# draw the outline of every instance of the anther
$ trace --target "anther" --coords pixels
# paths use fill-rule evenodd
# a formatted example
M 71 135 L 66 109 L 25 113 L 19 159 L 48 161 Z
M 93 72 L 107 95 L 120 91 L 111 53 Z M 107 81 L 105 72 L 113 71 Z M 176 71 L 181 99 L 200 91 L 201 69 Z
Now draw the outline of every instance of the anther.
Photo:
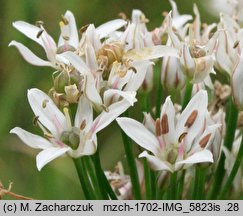
M 163 114 L 161 121 L 162 133 L 163 134 L 167 134 L 169 131 L 168 118 L 167 114 Z
M 185 132 L 181 134 L 178 140 L 179 143 L 181 143 L 183 139 L 184 139 L 187 134 L 187 132 Z
M 205 136 L 200 140 L 199 144 L 201 148 L 204 148 L 208 142 L 211 136 L 211 133 Z
M 156 119 L 156 126 L 155 124 L 156 128 L 156 136 L 160 136 L 162 134 L 161 130 L 160 119 L 158 119 L 160 118 Z
M 83 120 L 80 126 L 80 130 L 83 130 L 86 126 L 86 120 Z
M 43 100 L 42 104 L 42 108 L 46 108 L 46 106 L 49 101 L 50 100 L 47 99 Z
M 190 128 L 192 126 L 196 119 L 198 114 L 198 111 L 196 110 L 194 110 L 188 118 L 184 126 Z
M 44 31 L 42 28 L 37 34 L 36 37 L 39 38 L 42 34 Z
M 39 119 L 38 121 L 39 117 L 40 116 L 35 116 L 32 121 L 32 122 L 34 126 L 38 126 L 38 123 Z

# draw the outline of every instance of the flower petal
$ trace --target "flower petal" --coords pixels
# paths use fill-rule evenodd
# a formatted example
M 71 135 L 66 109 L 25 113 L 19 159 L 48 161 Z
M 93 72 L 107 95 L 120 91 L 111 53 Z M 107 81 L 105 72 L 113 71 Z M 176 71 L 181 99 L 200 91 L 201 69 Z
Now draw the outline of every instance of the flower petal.
M 146 47 L 145 47 L 141 49 L 134 49 L 127 51 L 123 57 L 125 61 L 130 59 L 133 60 L 150 60 L 160 58 L 166 56 L 173 56 L 179 58 L 178 54 L 178 50 L 172 47 L 169 47 L 161 45 L 156 45 L 158 46 Z
M 90 102 L 86 97 L 82 95 L 79 100 L 77 111 L 75 117 L 75 126 L 79 128 L 80 128 L 81 124 L 85 121 L 85 128 L 82 130 L 85 130 L 90 129 L 93 121 L 93 112 L 92 107 Z
M 72 64 L 74 68 L 78 70 L 82 75 L 84 75 L 88 73 L 89 69 L 85 63 L 81 58 L 82 57 L 80 57 L 74 53 L 70 51 L 66 51 L 68 52 L 65 52 L 59 55 L 65 58 Z
M 145 79 L 147 71 L 149 67 L 150 65 L 151 67 L 151 62 L 147 61 L 136 61 L 132 63 L 132 68 L 133 66 L 136 70 L 136 73 L 133 74 L 127 84 L 124 89 L 126 91 L 137 91 L 141 86 Z
M 160 171 L 164 170 L 165 171 L 173 172 L 173 170 L 169 163 L 161 160 L 158 158 L 154 156 L 148 154 L 147 151 L 142 152 L 139 156 L 139 158 L 143 157 L 147 158 L 148 161 L 152 169 L 156 171 Z
M 52 148 L 48 148 L 40 152 L 36 157 L 37 169 L 40 171 L 45 165 L 58 157 L 63 155 L 68 151 L 71 149 L 69 147 L 65 148 L 60 148 L 50 147 Z
M 22 44 L 15 41 L 11 41 L 9 45 L 10 46 L 14 46 L 18 49 L 20 53 L 27 62 L 34 65 L 39 66 L 48 66 L 53 67 L 53 66 L 50 62 L 43 60 L 37 56 L 30 50 Z
M 68 10 L 68 12 L 67 10 L 64 16 L 67 20 L 68 22 L 68 35 L 65 35 L 69 37 L 68 44 L 69 44 L 75 48 L 77 47 L 79 42 L 78 33 L 77 29 L 76 24 L 75 18 L 72 12 Z M 61 35 L 58 42 L 58 47 L 64 45 L 64 40 L 62 35 Z
M 22 129 L 23 128 L 15 127 L 9 132 L 16 134 L 24 143 L 30 147 L 37 149 L 45 149 L 53 146 L 52 145 L 48 140 L 47 140 L 42 137 L 31 133 Z
M 108 113 L 107 111 L 104 111 L 94 120 L 93 125 L 91 129 L 91 133 L 95 134 L 104 128 L 108 125 L 116 118 L 121 114 L 124 112 L 131 106 L 129 102 L 125 99 L 121 100 L 121 101 L 114 103 L 107 108 L 108 109 Z M 135 98 L 134 99 L 135 101 Z
M 150 151 L 155 155 L 157 155 L 159 151 L 159 143 L 157 139 L 154 134 L 151 133 L 144 125 L 137 121 L 133 119 L 124 117 L 122 118 L 117 118 L 116 121 L 117 121 L 119 125 L 125 133 L 139 145 L 144 148 Z
M 134 100 L 135 96 L 136 96 L 136 92 L 134 91 L 123 91 L 115 89 L 109 89 L 104 92 L 104 105 L 108 107 L 109 105 L 113 103 L 113 101 L 118 101 L 119 99 L 119 97 L 121 97 L 127 100 L 130 104 L 132 106 L 134 105 L 134 101 L 135 102 L 138 100 Z
M 176 143 L 177 141 L 177 139 L 175 135 L 175 109 L 170 97 L 167 97 L 161 111 L 161 115 L 160 118 L 161 122 L 163 121 L 164 117 L 166 118 L 165 120 L 167 124 L 168 128 L 168 139 L 169 143 Z M 163 134 L 164 136 L 167 134 Z M 163 127 L 163 124 L 162 122 L 162 126 Z M 164 129 L 162 128 L 162 130 Z
M 179 117 L 177 122 L 176 129 L 177 139 L 178 139 L 180 135 L 186 132 L 187 134 L 185 138 L 186 147 L 186 151 L 188 151 L 191 147 L 193 141 L 196 136 L 201 133 L 204 126 L 204 124 L 207 112 L 208 98 L 207 92 L 204 90 L 200 90 L 199 92 L 194 95 L 184 110 Z M 189 126 L 187 124 L 188 121 L 191 116 L 192 118 L 193 112 L 197 115 L 193 119 Z
M 193 155 L 188 157 L 187 159 L 180 161 L 176 162 L 176 165 L 187 164 L 203 163 L 208 162 L 213 163 L 213 156 L 211 152 L 209 150 L 205 149 L 204 150 L 194 153 Z
M 128 23 L 125 20 L 121 19 L 114 19 L 116 20 L 112 20 L 103 24 L 96 28 L 96 32 L 100 39 L 101 39 L 107 36 L 111 33 L 126 25 Z
M 35 88 L 28 90 L 28 97 L 29 103 L 35 115 L 42 124 L 57 138 L 59 137 L 60 133 L 63 133 L 61 132 L 67 129 L 67 127 L 65 117 L 63 113 L 59 110 L 50 97 L 40 90 Z
M 85 90 L 85 94 L 90 101 L 94 104 L 95 108 L 99 110 L 99 108 L 102 104 L 102 100 L 100 94 L 99 94 L 97 89 L 96 87 L 96 83 L 94 78 L 92 74 L 91 73 L 87 73 L 86 76 Z
M 17 22 L 13 22 L 13 26 L 19 31 L 29 38 L 33 40 L 39 44 L 43 47 L 44 47 L 43 41 L 42 41 L 40 37 L 37 37 L 38 32 L 42 31 L 40 30 L 42 29 L 34 25 L 32 25 L 26 22 L 22 21 L 15 21 Z

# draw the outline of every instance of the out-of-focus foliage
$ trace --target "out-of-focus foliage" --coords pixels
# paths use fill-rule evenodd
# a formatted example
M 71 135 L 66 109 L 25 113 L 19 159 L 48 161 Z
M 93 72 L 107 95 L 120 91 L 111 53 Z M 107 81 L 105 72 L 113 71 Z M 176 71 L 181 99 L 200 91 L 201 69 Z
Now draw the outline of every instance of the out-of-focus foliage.
M 72 161 L 68 158 L 64 158 L 58 159 L 44 168 L 41 172 L 38 172 L 35 165 L 35 151 L 29 148 L 13 135 L 9 135 L 9 130 L 15 126 L 19 126 L 31 131 L 38 130 L 33 127 L 32 122 L 33 115 L 28 103 L 26 95 L 28 88 L 36 87 L 48 91 L 51 86 L 51 76 L 53 71 L 49 68 L 43 68 L 32 66 L 25 62 L 15 48 L 8 48 L 8 43 L 12 40 L 16 40 L 23 43 L 40 56 L 44 54 L 40 47 L 17 31 L 12 26 L 12 22 L 18 20 L 23 20 L 30 23 L 40 20 L 44 21 L 44 25 L 48 32 L 57 40 L 59 35 L 59 23 L 61 16 L 66 10 L 70 10 L 74 13 L 78 27 L 91 23 L 93 23 L 97 26 L 109 20 L 116 18 L 120 12 L 124 12 L 129 19 L 132 9 L 138 9 L 142 10 L 150 21 L 149 28 L 151 30 L 155 27 L 160 25 L 163 19 L 162 12 L 170 10 L 170 6 L 167 0 L 157 0 L 149 1 L 145 0 L 135 1 L 95 0 L 91 1 L 83 0 L 54 0 L 50 1 L 42 0 L 17 0 L 5 0 L 1 2 L 0 13 L 0 122 L 0 179 L 6 187 L 9 181 L 14 181 L 13 191 L 20 194 L 39 199 L 77 199 L 82 198 L 81 190 Z M 118 160 L 123 160 L 123 148 L 118 128 L 112 129 L 118 126 L 114 123 L 103 131 L 100 137 L 101 155 L 103 166 L 108 169 L 112 169 Z M 201 8 L 202 21 L 207 22 L 211 22 L 210 18 L 202 8 L 200 2 L 208 3 L 207 1 L 191 0 L 176 0 L 180 13 L 192 13 L 192 8 L 194 1 Z

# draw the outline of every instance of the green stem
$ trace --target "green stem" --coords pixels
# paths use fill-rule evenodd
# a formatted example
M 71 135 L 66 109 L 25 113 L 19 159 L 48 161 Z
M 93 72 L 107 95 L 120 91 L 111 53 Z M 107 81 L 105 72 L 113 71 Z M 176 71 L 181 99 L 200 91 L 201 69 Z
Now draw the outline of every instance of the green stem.
M 85 162 L 87 169 L 88 172 L 92 183 L 95 191 L 98 199 L 102 199 L 102 195 L 99 185 L 97 177 L 95 171 L 94 166 L 93 166 L 91 157 L 84 157 Z
M 205 173 L 206 169 L 203 167 L 196 167 L 195 173 L 195 177 L 194 186 L 193 195 L 192 199 L 200 200 L 204 199 L 204 195 L 205 179 Z
M 177 197 L 176 198 L 177 200 L 182 199 L 184 186 L 185 172 L 185 170 L 180 171 L 182 172 L 180 177 L 179 180 L 178 184 Z
M 102 195 L 102 199 L 106 200 L 110 199 L 109 198 L 105 190 L 104 181 L 103 183 L 102 177 L 103 179 L 102 172 L 100 162 L 98 148 L 97 151 L 93 156 L 92 155 L 94 164 L 97 177 L 99 179 L 98 182 L 100 190 Z
M 169 193 L 169 197 L 167 197 L 171 200 L 175 200 L 176 199 L 177 189 L 177 172 L 175 172 L 171 174 L 170 179 L 170 184 Z
M 185 92 L 182 105 L 182 109 L 183 111 L 189 102 L 190 101 L 193 87 L 193 84 L 188 80 L 187 79 Z
M 97 178 L 100 180 L 98 180 L 100 191 L 101 189 L 102 198 L 105 199 L 109 199 L 109 195 L 111 199 L 117 199 L 115 194 L 110 185 L 102 169 L 100 159 L 99 152 L 99 148 L 97 148 L 97 150 L 95 154 L 93 156 L 93 160 L 96 172 Z
M 231 186 L 236 175 L 241 164 L 241 163 L 243 156 L 243 137 L 242 135 L 241 143 L 236 159 L 230 174 L 219 196 L 219 199 L 223 199 L 225 195 Z
M 227 110 L 227 124 L 226 133 L 224 141 L 224 145 L 227 149 L 231 150 L 234 139 L 236 127 L 237 127 L 238 111 L 233 102 L 231 98 L 230 100 L 229 103 L 229 110 Z M 209 195 L 209 199 L 216 199 L 221 187 L 224 176 L 224 169 L 225 155 L 223 154 L 221 154 L 218 164 L 215 174 L 215 179 L 211 190 Z
M 145 182 L 146 196 L 146 200 L 151 200 L 152 198 L 152 192 L 151 185 L 152 187 L 151 176 L 150 169 L 146 158 L 144 158 L 143 161 L 144 168 Z
M 141 199 L 141 195 L 139 179 L 137 169 L 136 163 L 134 158 L 133 151 L 132 147 L 133 147 L 132 143 L 128 136 L 121 130 L 124 147 L 127 159 L 129 171 L 131 179 L 133 192 L 134 196 L 135 199 L 139 200 Z
M 84 195 L 86 199 L 90 200 L 95 198 L 93 194 L 92 195 L 92 190 L 93 190 L 91 186 L 87 177 L 88 177 L 84 164 L 82 160 L 82 158 L 76 158 L 78 159 L 73 159 L 75 165 L 79 178 L 82 188 Z

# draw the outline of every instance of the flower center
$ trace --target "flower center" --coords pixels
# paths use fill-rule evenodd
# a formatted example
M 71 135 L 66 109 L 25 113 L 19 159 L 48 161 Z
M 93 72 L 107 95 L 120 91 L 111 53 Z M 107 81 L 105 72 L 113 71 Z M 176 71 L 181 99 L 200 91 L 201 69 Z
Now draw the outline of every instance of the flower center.
M 74 150 L 76 150 L 78 147 L 80 143 L 79 128 L 75 127 L 72 127 L 71 131 L 66 131 L 62 132 L 61 137 L 60 135 L 60 140 L 65 144 L 72 148 Z

